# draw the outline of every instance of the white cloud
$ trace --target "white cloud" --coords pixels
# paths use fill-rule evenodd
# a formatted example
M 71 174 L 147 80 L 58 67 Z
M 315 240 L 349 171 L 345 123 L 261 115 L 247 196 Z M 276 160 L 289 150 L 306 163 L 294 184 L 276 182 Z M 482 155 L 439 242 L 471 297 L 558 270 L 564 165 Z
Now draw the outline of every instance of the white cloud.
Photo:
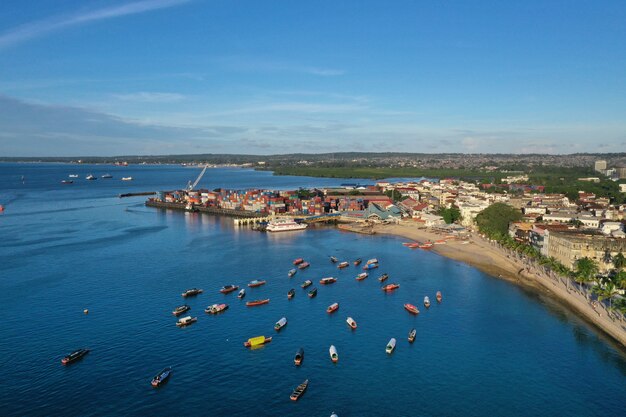
M 184 95 L 175 93 L 149 92 L 136 92 L 138 93 L 120 94 L 114 94 L 113 97 L 119 100 L 133 102 L 160 103 L 168 103 L 181 101 L 186 98 Z

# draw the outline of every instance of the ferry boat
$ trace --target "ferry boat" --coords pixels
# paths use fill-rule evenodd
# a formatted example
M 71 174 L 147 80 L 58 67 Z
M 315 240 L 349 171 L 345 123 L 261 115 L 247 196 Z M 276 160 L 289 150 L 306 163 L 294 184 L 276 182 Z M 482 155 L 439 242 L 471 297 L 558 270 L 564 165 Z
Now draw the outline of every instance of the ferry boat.
M 106 179 L 110 179 L 114 177 L 112 175 L 107 173 L 107 174 L 102 175 L 101 178 Z
M 311 280 L 307 280 L 305 281 L 301 284 L 301 288 L 303 288 L 303 289 L 308 287 L 313 284 Z
M 288 273 L 288 275 L 290 278 L 294 276 L 297 272 L 297 269 L 291 269 Z
M 160 372 L 155 376 L 153 378 L 151 381 L 151 385 L 154 387 L 158 387 L 165 383 L 169 378 L 171 374 L 172 370 L 172 368 L 170 367 L 166 367 Z
M 404 308 L 409 312 L 416 315 L 419 314 L 419 310 L 418 309 L 415 305 L 409 303 L 405 303 L 407 304 L 404 304 Z
M 216 314 L 224 311 L 228 309 L 228 305 L 223 303 L 221 304 L 214 304 L 210 306 L 209 306 L 205 309 L 205 313 L 214 314 Z
M 302 258 L 298 258 L 293 261 L 293 265 L 298 265 L 304 262 L 304 259 Z
M 319 282 L 320 284 L 325 285 L 331 284 L 336 282 L 337 280 L 336 278 L 332 277 L 325 277 L 327 278 L 322 278 Z
M 347 267 L 349 266 L 349 262 L 344 261 L 344 262 L 339 263 L 338 265 L 338 269 L 342 269 Z
M 298 265 L 298 269 L 302 269 L 301 270 L 308 268 L 310 265 L 310 263 L 306 262 L 304 262 Z
M 366 263 L 366 265 L 375 264 L 379 262 L 377 258 L 371 258 L 373 259 L 369 259 Z
M 283 327 L 287 325 L 287 319 L 284 317 L 283 317 L 275 324 L 274 329 L 276 331 L 280 331 Z
M 363 272 L 363 273 L 358 274 L 356 278 L 357 281 L 361 281 L 368 277 L 368 273 L 367 272 Z
M 72 180 L 62 180 L 61 183 L 64 184 L 73 184 L 74 181 Z
M 376 263 L 372 263 L 370 264 L 365 264 L 367 265 L 362 268 L 364 270 L 369 270 L 374 269 L 379 267 L 380 266 Z
M 439 304 L 442 300 L 442 295 L 440 291 L 437 291 L 436 295 L 436 299 Z
M 396 346 L 396 340 L 395 338 L 391 338 L 386 347 L 386 352 L 387 354 L 391 354 L 394 350 Z
M 387 273 L 384 273 L 378 278 L 379 282 L 383 282 L 389 278 L 387 277 L 389 277 Z
M 317 294 L 317 290 L 318 289 L 314 288 L 308 292 L 308 297 L 310 298 L 314 298 Z
M 289 290 L 287 294 L 288 298 L 288 299 L 292 299 L 295 295 L 295 288 L 294 290 L 293 288 Z
M 334 256 L 330 256 L 330 260 L 332 263 L 336 263 L 338 262 L 338 258 Z
M 220 290 L 220 291 L 222 294 L 226 294 L 230 293 L 239 289 L 239 286 L 235 285 L 224 285 Z
M 301 384 L 296 387 L 290 396 L 290 400 L 296 401 L 301 397 L 306 390 L 308 386 L 309 380 L 307 379 Z
M 288 219 L 282 219 L 270 221 L 266 227 L 267 232 L 278 232 L 289 231 L 302 230 L 307 228 L 308 224 L 299 224 L 292 220 Z
M 245 290 L 243 287 L 239 292 L 237 297 L 240 299 L 243 299 L 245 296 Z
M 263 285 L 267 283 L 266 282 L 265 280 L 252 280 L 248 285 L 248 287 L 258 287 Z
M 339 303 L 335 302 L 328 307 L 326 311 L 330 314 L 338 310 L 339 306 Z
M 172 313 L 174 316 L 178 316 L 190 310 L 191 308 L 191 307 L 185 304 L 184 305 L 178 306 L 172 311 Z
M 356 321 L 351 317 L 347 317 L 346 321 L 351 328 L 352 330 L 356 329 L 357 327 Z
M 416 329 L 414 328 L 409 332 L 408 336 L 408 340 L 411 344 L 412 343 L 415 341 L 416 335 Z
M 362 259 L 360 258 L 357 259 L 353 262 L 354 266 L 358 266 L 362 263 Z
M 133 179 L 133 177 L 122 177 L 121 180 L 124 181 L 132 181 Z
M 194 288 L 186 290 L 183 294 L 182 292 L 181 296 L 187 298 L 185 297 L 195 296 L 202 293 L 203 291 L 202 289 Z
M 431 307 L 430 306 L 430 301 L 428 296 L 425 296 L 424 299 L 424 306 L 427 308 Z
M 186 316 L 178 320 L 176 324 L 179 327 L 183 327 L 194 323 L 197 321 L 197 317 Z
M 62 359 L 61 362 L 63 365 L 67 365 L 75 362 L 84 357 L 90 350 L 85 348 L 81 348 L 69 354 Z
M 296 366 L 300 366 L 303 360 L 304 356 L 304 350 L 301 346 L 296 353 L 294 358 L 294 362 Z
M 383 291 L 388 292 L 393 291 L 400 287 L 399 284 L 395 283 L 391 283 L 386 285 L 381 288 Z
M 259 336 L 248 339 L 248 341 L 244 342 L 244 346 L 254 348 L 265 344 L 271 342 L 272 338 L 270 335 L 270 337 L 260 336 Z
M 338 355 L 336 347 L 333 345 L 331 345 L 329 349 L 329 351 L 330 357 L 333 363 L 337 363 L 338 361 Z
M 69 174 L 68 177 L 71 178 L 79 178 L 79 175 L 75 174 Z
M 262 300 L 255 300 L 246 302 L 246 306 L 250 307 L 253 306 L 257 306 L 269 303 L 270 299 L 264 299 Z

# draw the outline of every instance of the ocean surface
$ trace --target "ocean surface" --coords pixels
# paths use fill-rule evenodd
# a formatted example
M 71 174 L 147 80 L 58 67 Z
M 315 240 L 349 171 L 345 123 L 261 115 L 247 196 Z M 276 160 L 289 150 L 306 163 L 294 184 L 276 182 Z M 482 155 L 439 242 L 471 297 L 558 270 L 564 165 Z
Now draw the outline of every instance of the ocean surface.
M 340 416 L 624 416 L 626 408 L 626 353 L 574 315 L 548 299 L 459 263 L 426 251 L 405 249 L 398 238 L 349 234 L 326 226 L 277 235 L 234 227 L 229 218 L 145 208 L 144 197 L 118 199 L 119 193 L 183 188 L 200 170 L 175 166 L 83 166 L 56 164 L 0 164 L 0 202 L 6 209 L 0 216 L 0 361 L 0 416 L 186 416 L 329 416 L 333 410 Z M 288 188 L 333 185 L 356 180 L 280 177 L 264 172 L 236 169 L 209 169 L 199 186 L 210 188 Z M 181 293 L 192 286 L 204 289 L 204 294 L 186 300 L 199 322 L 177 329 L 171 310 L 184 302 Z M 329 254 L 344 260 L 378 258 L 381 266 L 360 283 L 354 279 L 360 270 L 353 266 L 340 271 L 329 260 Z M 267 279 L 266 286 L 249 289 L 245 300 L 218 292 L 224 284 L 244 285 L 254 279 Z M 93 350 L 82 360 L 68 367 L 60 364 L 61 357 L 82 346 Z M 150 386 L 151 377 L 167 365 L 174 369 L 169 382 L 157 390 Z M 376 278 L 385 271 L 401 286 L 395 293 L 383 294 Z M 255 351 L 244 348 L 243 341 L 257 335 L 274 336 L 273 342 Z M 310 261 L 311 267 L 289 279 L 287 273 L 298 256 Z M 309 389 L 297 403 L 288 399 L 294 387 L 309 378 Z M 215 316 L 202 312 L 208 304 L 229 303 L 229 310 Z M 312 278 L 319 296 L 310 300 L 299 283 Z M 248 309 L 243 302 L 259 298 L 271 298 L 270 304 Z M 292 357 L 300 346 L 306 351 L 303 365 L 295 368 Z M 418 306 L 422 313 L 412 317 L 402 307 L 408 301 Z M 331 363 L 328 350 L 331 343 L 338 348 L 339 363 Z M 385 346 L 392 336 L 398 341 L 394 354 L 386 355 Z M 279 334 L 272 327 L 283 315 L 289 323 Z M 84 180 L 88 173 L 114 175 L 113 179 Z M 324 286 L 316 282 L 329 275 L 339 278 L 336 284 Z M 71 186 L 59 183 L 71 173 L 81 176 Z M 340 309 L 331 316 L 324 311 L 332 302 L 340 302 Z M 346 323 L 347 315 L 357 320 L 358 328 L 351 332 Z M 418 340 L 409 345 L 406 334 L 416 327 Z M 443 303 L 433 302 L 437 290 L 443 291 Z M 424 309 L 422 300 L 428 294 L 434 304 Z M 286 299 L 289 288 L 297 289 L 293 300 Z M 135 177 L 133 182 L 120 182 L 122 175 Z

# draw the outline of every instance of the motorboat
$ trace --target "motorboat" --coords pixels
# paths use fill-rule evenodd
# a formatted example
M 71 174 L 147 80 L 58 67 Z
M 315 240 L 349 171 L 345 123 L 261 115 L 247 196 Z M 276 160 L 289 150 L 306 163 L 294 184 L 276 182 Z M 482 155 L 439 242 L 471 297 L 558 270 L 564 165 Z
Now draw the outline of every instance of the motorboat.
M 304 262 L 304 259 L 302 258 L 298 258 L 293 261 L 293 265 L 298 265 Z
M 377 258 L 371 258 L 373 259 L 369 259 L 366 263 L 366 265 L 375 264 L 379 262 Z
M 381 288 L 382 291 L 388 292 L 393 291 L 400 287 L 399 284 L 395 283 L 390 283 L 392 284 L 388 284 L 382 287 Z
M 325 285 L 331 284 L 336 282 L 337 280 L 336 278 L 332 277 L 325 277 L 327 278 L 322 278 L 319 282 L 320 284 Z
M 437 291 L 436 295 L 436 299 L 439 304 L 442 300 L 442 295 L 440 291 Z
M 203 291 L 202 289 L 194 288 L 190 289 L 189 289 L 182 293 L 181 296 L 187 298 L 185 297 L 195 296 L 202 293 Z
M 409 312 L 416 315 L 419 314 L 419 310 L 418 309 L 415 305 L 409 303 L 405 303 L 407 304 L 404 304 L 404 308 Z
M 75 362 L 81 359 L 87 354 L 91 351 L 90 350 L 85 348 L 82 348 L 72 352 L 66 356 L 61 360 L 62 365 L 67 365 Z
M 387 273 L 382 274 L 379 278 L 378 277 L 379 282 L 383 282 L 389 278 L 387 277 L 389 277 Z
M 114 177 L 112 175 L 107 173 L 107 174 L 102 175 L 101 178 L 106 179 L 110 179 Z
M 230 293 L 239 289 L 239 286 L 235 285 L 224 285 L 220 290 L 221 293 L 226 294 Z
M 425 296 L 424 299 L 424 306 L 427 308 L 431 307 L 430 306 L 430 301 L 428 296 Z
M 274 330 L 276 331 L 280 331 L 283 327 L 287 325 L 287 319 L 284 317 L 283 316 L 280 320 L 275 323 Z
M 244 346 L 254 348 L 265 344 L 271 342 L 272 338 L 270 335 L 270 337 L 260 336 L 259 336 L 248 339 L 248 341 L 244 342 Z
M 307 280 L 305 281 L 301 284 L 301 288 L 306 288 L 310 286 L 311 284 L 312 286 L 312 282 L 311 280 Z
M 133 179 L 133 177 L 122 177 L 121 180 L 124 181 L 132 181 Z
M 303 360 L 304 356 L 304 350 L 301 346 L 296 353 L 294 358 L 294 362 L 296 366 L 300 366 Z
M 335 302 L 328 307 L 326 311 L 330 314 L 338 310 L 339 306 L 339 303 Z
M 408 340 L 411 344 L 412 343 L 415 341 L 416 335 L 416 329 L 414 328 L 409 332 L 408 336 Z
M 243 288 L 239 291 L 238 296 L 239 297 L 237 298 L 242 299 L 244 298 L 246 293 L 245 294 L 245 289 Z
M 197 321 L 197 317 L 186 316 L 186 317 L 181 318 L 177 321 L 176 325 L 179 327 L 184 327 L 194 323 Z
M 288 299 L 292 299 L 295 295 L 295 288 L 294 290 L 293 288 L 289 290 L 287 294 L 288 298 Z
M 396 340 L 395 338 L 391 338 L 386 347 L 386 352 L 387 354 L 391 354 L 394 350 L 396 346 Z
M 349 262 L 344 261 L 340 263 L 339 263 L 337 267 L 339 268 L 337 269 L 342 269 L 347 267 L 349 266 Z
M 153 378 L 150 384 L 154 387 L 158 387 L 167 382 L 170 376 L 172 371 L 172 367 L 166 367 L 160 372 L 155 376 Z
M 223 303 L 221 304 L 214 304 L 209 306 L 205 309 L 205 313 L 213 314 L 217 314 L 224 311 L 228 309 L 228 305 Z
M 360 258 L 357 259 L 353 262 L 354 266 L 358 266 L 362 263 L 362 259 Z
M 298 269 L 302 269 L 301 270 L 308 268 L 310 265 L 310 263 L 305 261 L 305 262 L 302 263 L 298 265 Z
M 79 178 L 79 175 L 75 174 L 69 174 L 68 177 L 71 178 Z
M 290 278 L 294 276 L 297 272 L 297 269 L 291 269 L 288 273 L 288 275 Z
M 366 270 L 370 270 L 375 269 L 379 267 L 378 263 L 371 263 L 366 265 L 361 269 Z
M 301 397 L 306 390 L 308 386 L 309 380 L 307 379 L 301 384 L 296 387 L 290 396 L 290 400 L 296 401 Z
M 64 184 L 73 184 L 74 181 L 72 180 L 62 180 L 61 183 Z
M 266 282 L 265 280 L 254 280 L 249 283 L 248 282 L 248 287 L 258 287 L 263 285 L 267 283 Z
M 363 272 L 363 273 L 358 274 L 356 278 L 357 281 L 361 281 L 368 277 L 368 273 L 367 272 Z
M 334 256 L 330 256 L 330 260 L 332 263 L 336 263 L 338 262 L 338 258 Z
M 333 345 L 331 345 L 329 349 L 329 352 L 331 360 L 333 363 L 337 363 L 339 358 L 338 355 L 336 347 Z
M 246 302 L 246 306 L 250 307 L 253 306 L 257 306 L 267 304 L 269 303 L 270 299 L 264 299 L 260 300 L 255 300 Z
M 172 311 L 172 313 L 174 316 L 178 316 L 190 310 L 191 308 L 191 307 L 185 304 L 184 305 L 178 306 Z
M 308 292 L 308 297 L 310 298 L 314 298 L 317 294 L 317 290 L 315 287 Z
M 347 323 L 353 330 L 357 328 L 357 324 L 355 320 L 351 317 L 347 317 L 346 321 Z
M 86 180 L 97 180 L 97 177 L 93 176 L 95 175 L 90 174 L 86 176 Z

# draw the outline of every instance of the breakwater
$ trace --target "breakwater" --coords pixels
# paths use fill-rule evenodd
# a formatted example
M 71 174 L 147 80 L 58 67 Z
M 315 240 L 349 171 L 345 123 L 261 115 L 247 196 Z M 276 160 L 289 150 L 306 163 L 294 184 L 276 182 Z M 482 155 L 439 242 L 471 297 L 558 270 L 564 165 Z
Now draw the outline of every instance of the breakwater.
M 241 210 L 237 210 L 203 206 L 199 205 L 193 205 L 189 209 L 186 203 L 163 202 L 150 199 L 144 203 L 148 207 L 186 211 L 190 211 L 203 213 L 248 218 L 258 218 L 265 217 L 264 214 Z

